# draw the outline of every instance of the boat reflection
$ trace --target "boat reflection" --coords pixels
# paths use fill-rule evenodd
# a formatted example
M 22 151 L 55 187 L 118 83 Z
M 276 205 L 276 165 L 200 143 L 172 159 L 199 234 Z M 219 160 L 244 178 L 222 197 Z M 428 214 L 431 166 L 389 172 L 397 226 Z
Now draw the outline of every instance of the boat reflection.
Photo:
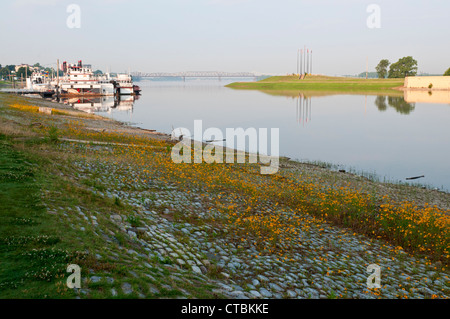
M 75 109 L 88 113 L 111 113 L 112 111 L 129 112 L 133 113 L 133 107 L 134 103 L 138 98 L 138 96 L 126 95 L 122 95 L 120 96 L 105 96 L 86 98 L 87 97 L 71 98 L 61 98 L 60 102 L 69 105 Z

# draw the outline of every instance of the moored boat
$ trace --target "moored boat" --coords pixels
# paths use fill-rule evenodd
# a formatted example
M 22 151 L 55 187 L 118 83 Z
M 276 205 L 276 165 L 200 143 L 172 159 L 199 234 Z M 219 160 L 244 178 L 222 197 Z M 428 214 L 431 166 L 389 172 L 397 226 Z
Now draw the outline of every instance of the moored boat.
M 139 95 L 141 91 L 140 87 L 138 86 L 133 84 L 133 81 L 131 75 L 127 74 L 117 74 L 111 77 L 110 74 L 107 74 L 107 77 L 114 86 L 116 96 L 117 95 Z
M 95 76 L 90 65 L 83 65 L 81 60 L 76 64 L 68 64 L 64 62 L 62 67 L 64 75 L 59 84 L 60 93 L 61 97 L 80 96 L 110 96 L 114 95 L 114 85 L 108 81 L 100 79 Z
M 26 89 L 29 90 L 37 92 L 43 92 L 47 91 L 51 89 L 51 86 L 49 77 L 48 72 L 42 71 L 36 71 L 38 72 L 33 72 L 30 77 L 26 79 Z
M 122 95 L 131 95 L 134 93 L 133 88 L 132 80 L 130 75 L 124 74 L 117 74 L 117 77 L 115 78 L 116 86 L 116 93 Z

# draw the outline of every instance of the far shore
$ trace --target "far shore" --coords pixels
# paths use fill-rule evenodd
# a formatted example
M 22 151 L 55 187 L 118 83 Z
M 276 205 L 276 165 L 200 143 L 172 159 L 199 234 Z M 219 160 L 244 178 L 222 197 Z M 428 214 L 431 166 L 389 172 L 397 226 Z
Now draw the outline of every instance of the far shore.
M 381 94 L 398 96 L 403 87 L 404 79 L 367 79 L 343 77 L 335 77 L 319 75 L 309 75 L 304 79 L 300 80 L 298 76 L 294 75 L 288 76 L 275 76 L 256 82 L 235 82 L 228 85 L 226 87 L 237 89 L 252 89 L 270 91 L 270 90 L 279 91 L 285 91 L 300 90 L 304 91 L 328 93 L 335 94 L 339 93 L 358 94 L 364 93 L 371 94 Z

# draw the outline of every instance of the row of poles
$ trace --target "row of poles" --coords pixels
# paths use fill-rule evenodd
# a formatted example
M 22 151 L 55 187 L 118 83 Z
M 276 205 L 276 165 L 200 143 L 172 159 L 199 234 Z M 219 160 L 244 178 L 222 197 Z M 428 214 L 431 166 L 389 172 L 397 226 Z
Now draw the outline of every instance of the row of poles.
M 297 54 L 297 73 L 300 77 L 304 74 L 312 74 L 312 50 L 307 49 L 305 45 L 305 49 L 298 49 Z
M 307 125 L 311 120 L 311 100 L 313 99 L 307 97 L 300 93 L 297 99 L 296 111 L 296 115 L 297 123 L 302 125 L 305 126 L 305 122 Z

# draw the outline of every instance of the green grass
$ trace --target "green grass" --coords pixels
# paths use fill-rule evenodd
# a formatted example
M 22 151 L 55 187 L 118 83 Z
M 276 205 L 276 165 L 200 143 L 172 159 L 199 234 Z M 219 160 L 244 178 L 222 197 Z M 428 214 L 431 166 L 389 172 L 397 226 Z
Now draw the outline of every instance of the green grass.
M 47 212 L 41 201 L 40 194 L 40 182 L 42 178 L 35 168 L 36 163 L 13 149 L 4 135 L 0 135 L 0 298 L 43 298 L 57 295 L 55 282 L 65 271 L 67 264 L 76 254 L 69 251 L 66 245 L 62 244 L 58 232 L 54 231 L 56 224 Z
M 367 79 L 339 77 L 319 76 L 311 75 L 300 81 L 297 76 L 275 76 L 256 82 L 237 82 L 227 85 L 227 87 L 238 89 L 248 89 L 267 90 L 284 91 L 295 90 L 318 91 L 334 93 L 338 92 L 361 93 L 393 93 L 397 91 L 393 89 L 404 85 L 404 79 Z
M 7 81 L 0 81 L 0 88 L 11 87 L 11 82 Z
M 120 201 L 120 208 L 116 201 L 94 196 L 84 186 L 99 188 L 101 183 L 92 184 L 92 179 L 82 179 L 79 185 L 49 172 L 54 168 L 65 176 L 73 174 L 69 165 L 63 164 L 59 167 L 48 158 L 41 158 L 32 152 L 16 151 L 15 142 L 8 137 L 0 134 L 0 299 L 32 298 L 43 299 L 73 298 L 78 294 L 66 287 L 67 269 L 68 264 L 78 264 L 82 270 L 82 279 L 89 278 L 89 273 L 95 271 L 95 275 L 112 277 L 116 280 L 112 286 L 103 280 L 98 283 L 82 283 L 82 289 L 90 289 L 88 298 L 111 298 L 110 291 L 113 286 L 119 294 L 114 298 L 138 298 L 137 294 L 124 295 L 121 290 L 121 282 L 129 282 L 137 290 L 145 291 L 146 287 L 150 282 L 144 275 L 137 278 L 129 277 L 130 270 L 140 273 L 141 264 L 120 253 L 120 249 L 115 249 L 119 254 L 119 260 L 113 262 L 106 256 L 101 260 L 97 260 L 90 252 L 98 251 L 107 246 L 102 237 L 95 236 L 90 222 L 78 221 L 75 207 L 83 207 L 85 212 L 99 210 L 104 212 L 128 214 L 127 221 L 134 227 L 142 226 L 143 222 L 140 217 L 133 214 L 125 203 Z M 158 282 L 153 282 L 161 292 L 152 297 L 175 298 L 183 294 L 175 288 L 165 288 L 160 285 L 169 283 L 171 273 L 154 274 Z M 182 287 L 194 293 L 197 297 L 208 298 L 213 286 L 203 283 L 194 286 L 184 283 Z M 66 217 L 58 216 L 48 213 L 48 203 L 65 208 L 68 213 Z M 114 234 L 120 246 L 137 249 L 121 231 Z M 162 260 L 146 260 L 156 267 L 173 264 L 172 259 L 166 258 Z M 106 232 L 116 227 L 107 223 L 109 215 L 103 216 L 99 215 Z M 58 147 L 52 141 L 39 145 L 51 149 Z M 77 227 L 71 228 L 77 224 L 85 227 L 86 231 L 80 231 Z M 56 199 L 52 194 L 63 191 Z

